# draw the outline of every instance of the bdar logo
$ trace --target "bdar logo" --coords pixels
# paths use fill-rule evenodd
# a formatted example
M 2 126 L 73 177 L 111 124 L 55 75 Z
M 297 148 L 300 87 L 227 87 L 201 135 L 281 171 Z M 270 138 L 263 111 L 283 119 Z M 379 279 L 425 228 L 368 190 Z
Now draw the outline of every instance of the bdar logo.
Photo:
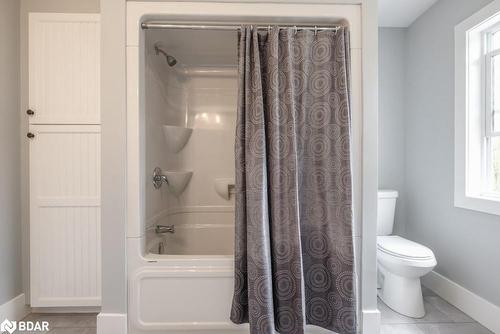
M 0 325 L 0 333 L 4 333 L 7 332 L 11 334 L 16 330 L 17 326 L 15 321 L 11 321 L 7 319 L 5 319 Z

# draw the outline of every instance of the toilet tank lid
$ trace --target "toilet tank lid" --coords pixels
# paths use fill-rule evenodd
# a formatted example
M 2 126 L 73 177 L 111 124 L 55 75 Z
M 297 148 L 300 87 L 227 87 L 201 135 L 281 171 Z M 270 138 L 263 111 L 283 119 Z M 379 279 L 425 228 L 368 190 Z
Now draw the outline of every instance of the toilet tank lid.
M 378 198 L 398 198 L 398 191 L 394 190 L 388 190 L 380 189 L 382 190 L 378 190 Z

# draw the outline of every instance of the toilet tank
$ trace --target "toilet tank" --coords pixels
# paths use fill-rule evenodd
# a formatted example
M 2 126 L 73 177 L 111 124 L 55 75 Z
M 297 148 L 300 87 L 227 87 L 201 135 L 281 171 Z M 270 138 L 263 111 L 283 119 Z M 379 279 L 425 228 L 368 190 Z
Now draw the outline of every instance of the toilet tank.
M 398 192 L 394 190 L 378 190 L 378 198 L 377 231 L 377 235 L 382 236 L 391 235 L 393 231 L 394 219 L 395 213 L 396 203 L 398 196 Z

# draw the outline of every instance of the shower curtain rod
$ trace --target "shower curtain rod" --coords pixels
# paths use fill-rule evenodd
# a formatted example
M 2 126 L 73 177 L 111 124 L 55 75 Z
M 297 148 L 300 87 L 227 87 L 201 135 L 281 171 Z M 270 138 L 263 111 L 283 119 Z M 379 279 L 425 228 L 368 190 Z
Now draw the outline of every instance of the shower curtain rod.
M 151 21 L 149 22 L 143 22 L 141 25 L 142 29 L 180 29 L 203 30 L 241 30 L 241 25 L 201 25 L 179 24 L 165 23 L 157 21 Z M 280 25 L 280 27 L 293 28 L 300 30 L 301 29 L 320 30 L 324 31 L 327 30 L 331 30 L 335 31 L 342 27 L 342 25 L 326 26 L 315 26 L 293 25 Z M 270 29 L 272 25 L 263 26 L 259 25 L 254 26 L 259 30 L 265 30 Z

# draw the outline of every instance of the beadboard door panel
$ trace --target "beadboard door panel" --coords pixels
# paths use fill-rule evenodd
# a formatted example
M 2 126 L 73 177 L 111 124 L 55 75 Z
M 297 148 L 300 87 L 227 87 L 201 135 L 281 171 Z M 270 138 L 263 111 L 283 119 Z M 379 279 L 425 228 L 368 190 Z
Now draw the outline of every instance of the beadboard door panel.
M 98 14 L 39 13 L 30 13 L 29 18 L 29 109 L 34 112 L 29 118 L 30 124 L 100 124 L 100 118 L 100 26 Z
M 76 307 L 99 306 L 101 302 L 101 253 L 100 220 L 101 201 L 100 168 L 101 153 L 100 128 L 100 31 L 98 14 L 38 13 L 29 13 L 29 124 L 30 206 L 30 271 L 31 307 Z
M 101 297 L 100 224 L 100 125 L 30 125 L 30 131 L 34 136 L 30 141 L 30 215 L 31 295 L 31 307 L 99 306 Z

